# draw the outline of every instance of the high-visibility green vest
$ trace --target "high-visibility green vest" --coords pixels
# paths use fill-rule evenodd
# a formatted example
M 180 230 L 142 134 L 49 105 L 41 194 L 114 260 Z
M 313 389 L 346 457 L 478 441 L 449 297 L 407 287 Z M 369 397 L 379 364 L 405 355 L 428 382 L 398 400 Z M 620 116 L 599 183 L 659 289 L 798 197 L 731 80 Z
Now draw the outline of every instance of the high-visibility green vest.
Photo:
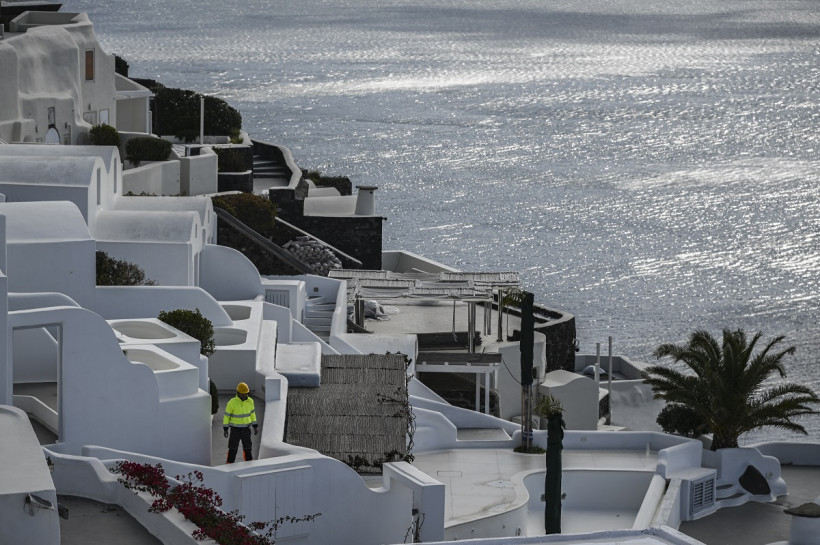
M 256 418 L 253 399 L 249 396 L 243 401 L 237 395 L 227 403 L 223 419 L 223 427 L 236 427 L 245 428 L 251 425 L 256 425 Z

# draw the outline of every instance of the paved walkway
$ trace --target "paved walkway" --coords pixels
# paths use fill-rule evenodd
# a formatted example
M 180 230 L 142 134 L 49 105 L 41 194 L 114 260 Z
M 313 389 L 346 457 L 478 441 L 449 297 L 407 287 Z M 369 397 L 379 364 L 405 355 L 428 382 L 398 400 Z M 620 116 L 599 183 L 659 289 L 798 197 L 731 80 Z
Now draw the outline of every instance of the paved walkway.
M 162 545 L 160 541 L 151 534 L 119 506 L 106 504 L 83 498 L 64 496 L 58 496 L 58 503 L 69 509 L 69 519 L 60 519 L 61 545 L 87 545 L 92 543 L 126 545 Z
M 766 503 L 750 502 L 740 506 L 720 509 L 714 514 L 699 520 L 682 523 L 679 530 L 683 533 L 700 541 L 707 545 L 766 545 L 780 541 L 788 541 L 790 533 L 791 516 L 783 513 L 784 509 L 812 501 L 820 495 L 820 466 L 795 466 L 783 465 L 781 469 L 783 478 L 787 482 L 789 493 L 778 498 L 776 502 Z
M 68 496 L 58 496 L 58 503 L 69 509 L 69 519 L 60 519 L 61 545 L 86 545 L 90 543 L 115 543 L 119 545 L 161 545 L 160 541 L 152 535 L 119 506 L 104 504 L 90 499 Z M 219 394 L 219 410 L 213 418 L 212 427 L 212 465 L 220 465 L 224 463 L 227 452 L 227 441 L 222 434 L 222 418 L 226 404 L 233 394 Z M 38 383 L 32 384 L 15 385 L 15 394 L 36 396 L 53 408 L 57 408 L 57 383 Z M 56 435 L 36 420 L 30 419 L 35 432 L 41 444 L 50 444 L 56 441 Z M 252 437 L 254 458 L 258 457 L 261 434 L 261 423 L 264 419 L 264 401 L 254 396 L 256 405 L 257 419 L 260 423 L 260 434 Z M 237 457 L 241 460 L 241 451 Z

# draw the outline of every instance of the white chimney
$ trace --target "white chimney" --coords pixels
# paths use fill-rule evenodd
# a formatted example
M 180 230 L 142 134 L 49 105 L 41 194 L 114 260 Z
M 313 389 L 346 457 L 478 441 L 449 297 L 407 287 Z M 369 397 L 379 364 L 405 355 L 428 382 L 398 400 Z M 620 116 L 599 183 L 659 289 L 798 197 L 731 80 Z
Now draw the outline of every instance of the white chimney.
M 377 188 L 376 186 L 357 186 L 358 191 L 355 212 L 355 214 L 364 216 L 375 215 L 375 198 L 374 193 Z

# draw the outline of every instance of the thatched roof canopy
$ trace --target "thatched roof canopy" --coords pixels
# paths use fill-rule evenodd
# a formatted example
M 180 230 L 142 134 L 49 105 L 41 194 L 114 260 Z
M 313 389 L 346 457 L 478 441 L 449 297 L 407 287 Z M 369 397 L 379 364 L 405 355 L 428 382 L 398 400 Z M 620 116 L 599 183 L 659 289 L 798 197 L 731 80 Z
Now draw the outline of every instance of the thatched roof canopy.
M 381 462 L 402 459 L 407 455 L 407 438 L 410 413 L 406 381 L 406 360 L 404 355 L 398 354 L 372 355 L 322 355 L 322 385 L 318 388 L 293 388 L 288 392 L 286 441 L 291 444 L 312 448 L 326 455 L 352 465 L 362 471 L 379 470 Z

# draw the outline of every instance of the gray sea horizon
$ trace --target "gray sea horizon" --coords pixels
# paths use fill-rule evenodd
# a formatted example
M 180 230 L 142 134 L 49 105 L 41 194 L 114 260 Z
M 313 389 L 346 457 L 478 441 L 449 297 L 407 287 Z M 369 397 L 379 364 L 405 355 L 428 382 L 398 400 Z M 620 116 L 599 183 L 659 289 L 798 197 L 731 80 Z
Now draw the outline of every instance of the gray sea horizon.
M 516 270 L 539 303 L 575 314 L 582 353 L 592 353 L 612 335 L 616 354 L 653 363 L 652 352 L 662 342 L 682 342 L 694 329 L 763 331 L 765 340 L 781 334 L 798 352 L 787 360 L 789 379 L 820 389 L 820 205 L 820 4 L 813 0 L 745 0 L 668 2 L 659 0 L 528 0 L 394 1 L 352 0 L 145 2 L 68 0 L 62 11 L 88 11 L 104 49 L 128 60 L 133 75 L 222 97 L 242 112 L 245 129 L 256 138 L 287 146 L 301 167 L 351 177 L 355 185 L 377 185 L 377 210 L 385 216 L 384 249 L 406 249 L 464 270 Z M 810 418 L 808 437 L 770 429 L 746 438 L 747 442 L 772 439 L 820 441 L 820 418 Z

